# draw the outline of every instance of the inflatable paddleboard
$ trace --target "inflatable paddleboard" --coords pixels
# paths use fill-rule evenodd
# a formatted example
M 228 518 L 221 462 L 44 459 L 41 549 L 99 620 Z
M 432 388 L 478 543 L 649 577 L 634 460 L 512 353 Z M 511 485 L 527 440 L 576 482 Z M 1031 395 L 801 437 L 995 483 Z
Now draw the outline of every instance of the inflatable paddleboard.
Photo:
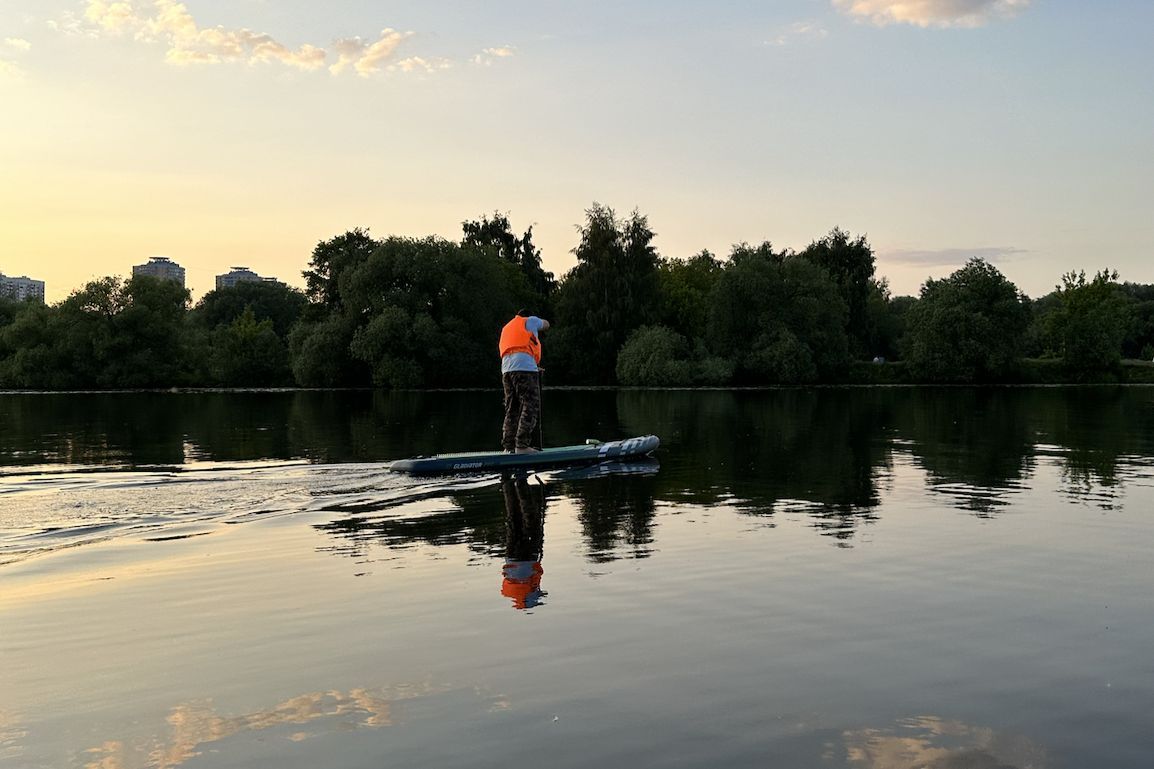
M 480 452 L 436 455 L 394 461 L 389 467 L 390 471 L 417 474 L 479 472 L 517 468 L 531 468 L 571 464 L 589 464 L 647 455 L 659 447 L 659 440 L 656 436 L 650 435 L 609 442 L 590 441 L 582 445 L 549 448 L 530 453 Z

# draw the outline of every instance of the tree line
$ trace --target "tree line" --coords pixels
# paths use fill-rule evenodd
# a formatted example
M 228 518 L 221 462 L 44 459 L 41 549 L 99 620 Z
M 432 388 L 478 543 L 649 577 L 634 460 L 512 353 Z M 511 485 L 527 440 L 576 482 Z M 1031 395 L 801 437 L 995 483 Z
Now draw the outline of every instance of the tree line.
M 175 283 L 143 277 L 97 279 L 55 305 L 0 300 L 0 387 L 12 389 L 97 389 L 196 386 L 268 387 L 275 386 L 416 388 L 493 386 L 497 383 L 496 340 L 500 327 L 518 310 L 553 320 L 543 359 L 550 384 L 665 386 L 745 386 L 872 381 L 975 383 L 1037 381 L 1039 374 L 1064 381 L 1117 381 L 1125 378 L 1123 360 L 1154 358 L 1154 286 L 1122 282 L 1112 269 L 1064 274 L 1053 292 L 1031 300 L 990 263 L 975 258 L 946 278 L 927 280 L 916 297 L 892 295 L 866 239 L 836 228 L 799 251 L 741 242 L 723 260 L 706 250 L 685 259 L 662 257 L 653 246 L 654 232 L 640 211 L 623 216 L 595 203 L 578 229 L 575 266 L 559 279 L 544 269 L 530 228 L 520 235 L 501 212 L 464 222 L 459 242 L 441 238 L 375 237 L 358 228 L 317 243 L 308 262 L 303 291 L 278 283 L 245 283 L 207 293 L 194 307 L 188 291 Z

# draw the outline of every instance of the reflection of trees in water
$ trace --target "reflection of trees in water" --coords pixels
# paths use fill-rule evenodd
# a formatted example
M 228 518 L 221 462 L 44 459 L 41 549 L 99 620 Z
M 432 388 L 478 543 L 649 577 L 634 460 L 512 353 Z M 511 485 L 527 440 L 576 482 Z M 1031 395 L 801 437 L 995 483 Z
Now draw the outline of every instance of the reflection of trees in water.
M 179 408 L 174 408 L 174 396 L 163 393 L 108 394 L 85 393 L 14 395 L 0 396 L 0 464 L 181 464 L 184 460 L 184 416 Z
M 606 562 L 626 558 L 645 558 L 651 553 L 653 540 L 653 520 L 655 513 L 655 494 L 658 475 L 633 475 L 609 476 L 567 485 L 566 490 L 575 501 L 582 530 L 587 542 L 589 558 L 596 562 Z
M 185 412 L 183 429 L 197 459 L 243 461 L 256 457 L 270 459 L 284 459 L 302 457 L 302 453 L 294 449 L 286 417 L 294 397 L 291 392 L 219 392 L 189 394 L 192 402 L 184 403 L 176 401 L 169 407 Z
M 848 731 L 843 734 L 845 761 L 851 767 L 866 769 L 1045 769 L 1048 757 L 1042 748 L 1023 736 L 1003 734 L 986 727 L 979 727 L 931 716 L 924 716 L 901 721 L 894 728 Z
M 1102 394 L 1092 390 L 1006 388 L 824 388 L 753 391 L 638 391 L 553 393 L 553 431 L 572 442 L 594 430 L 613 437 L 651 432 L 662 436 L 663 471 L 650 478 L 620 476 L 552 484 L 556 492 L 574 498 L 591 559 L 644 557 L 652 547 L 656 501 L 729 506 L 757 516 L 804 513 L 814 528 L 844 544 L 851 542 L 862 525 L 876 519 L 882 484 L 891 476 L 896 455 L 906 455 L 928 475 L 930 485 L 955 507 L 984 516 L 995 514 L 1032 477 L 1038 462 L 1037 440 L 1065 446 L 1059 455 L 1072 489 L 1076 480 L 1099 487 L 1115 484 L 1124 453 L 1149 455 L 1150 445 L 1134 425 L 1154 427 L 1154 400 L 1142 390 Z M 496 553 L 501 543 L 501 501 L 493 490 L 454 495 L 445 510 L 404 520 L 349 519 L 328 525 L 354 541 L 377 541 L 400 547 L 412 542 L 467 543 L 479 551 Z M 467 412 L 483 407 L 484 393 L 465 394 L 453 409 L 427 401 L 431 393 L 376 394 L 359 405 L 364 433 L 377 435 L 377 452 L 399 454 L 399 447 L 483 439 L 476 429 L 453 427 L 469 421 Z M 308 423 L 342 422 L 335 413 L 330 419 L 314 413 Z M 432 424 L 430 435 L 403 432 Z M 1085 496 L 1092 492 L 1088 487 L 1072 491 Z M 616 426 L 604 424 L 608 410 Z
M 445 392 L 324 391 L 297 393 L 289 417 L 294 443 L 307 449 L 312 458 L 326 462 L 377 461 L 455 450 L 499 449 L 501 393 L 487 391 Z
M 830 388 L 747 391 L 545 391 L 546 442 L 555 445 L 649 433 L 661 436 L 664 469 L 654 480 L 618 479 L 560 485 L 576 498 L 592 552 L 612 554 L 622 547 L 644 553 L 651 537 L 654 500 L 711 505 L 723 503 L 756 515 L 771 516 L 783 511 L 803 511 L 816 527 L 844 542 L 878 511 L 881 484 L 892 475 L 895 460 L 908 455 L 927 475 L 929 484 L 954 506 L 982 515 L 993 514 L 1032 477 L 1043 460 L 1061 466 L 1069 496 L 1110 507 L 1137 466 L 1154 452 L 1154 391 L 1142 388 L 1090 387 L 1076 388 Z M 181 464 L 188 459 L 225 460 L 307 457 L 322 462 L 377 461 L 446 450 L 496 447 L 501 416 L 499 391 L 463 392 L 309 391 L 305 392 L 123 393 L 0 396 L 0 464 Z M 422 522 L 372 522 L 386 540 L 474 541 L 483 549 L 501 542 L 500 525 L 481 524 L 475 533 L 476 517 L 458 511 L 435 515 Z M 461 505 L 489 509 L 489 520 L 499 520 L 500 503 L 483 495 L 463 498 Z
M 1034 464 L 1034 441 L 1029 419 L 1029 404 L 1022 401 L 1024 391 L 999 388 L 919 388 L 903 391 L 902 406 L 894 411 L 896 433 L 908 441 L 909 450 L 916 463 L 928 473 L 930 486 L 944 494 L 959 508 L 985 516 L 1008 503 L 1007 497 L 1017 491 L 1032 472 Z
M 535 513 L 534 520 L 542 526 L 548 496 L 561 495 L 573 501 L 591 559 L 602 562 L 626 557 L 639 558 L 649 555 L 655 511 L 654 474 L 611 475 L 574 481 L 561 481 L 546 487 L 535 480 L 523 481 L 516 494 L 499 485 L 446 493 L 443 498 L 422 501 L 386 499 L 375 505 L 370 498 L 358 504 L 355 514 L 318 524 L 314 527 L 339 539 L 331 551 L 363 558 L 374 545 L 402 549 L 421 544 L 436 546 L 465 545 L 478 554 L 495 557 L 513 552 L 509 548 L 538 544 L 520 519 L 527 513 Z M 413 515 L 404 514 L 405 506 L 413 504 Z
M 383 391 L 331 391 L 294 393 L 289 421 L 292 442 L 313 459 L 327 462 L 378 461 L 453 451 L 500 450 L 500 431 L 503 412 L 501 391 L 470 391 L 395 392 Z M 545 391 L 544 435 L 547 445 L 579 444 L 589 437 L 608 439 L 624 437 L 617 427 L 613 392 L 589 391 Z
M 1086 387 L 1082 388 L 1057 388 L 1043 391 L 1044 403 L 1030 411 L 1037 419 L 1037 440 L 1041 443 L 1059 447 L 1068 494 L 1076 498 L 1095 498 L 1099 501 L 1113 498 L 1135 459 L 1141 464 L 1151 455 L 1154 436 L 1154 401 L 1149 390 L 1117 387 Z
M 634 430 L 657 432 L 678 455 L 676 471 L 662 474 L 657 483 L 657 494 L 664 499 L 712 505 L 724 500 L 754 514 L 769 515 L 783 509 L 803 509 L 812 514 L 815 526 L 838 538 L 848 538 L 860 522 L 871 520 L 879 501 L 877 478 L 889 470 L 889 449 L 885 434 L 892 406 L 889 398 L 876 391 L 820 389 L 785 389 L 762 391 L 651 392 L 621 391 L 618 402 L 622 422 Z
M 396 550 L 423 544 L 435 546 L 464 545 L 477 553 L 496 557 L 503 552 L 506 541 L 506 510 L 503 496 L 498 486 L 454 493 L 441 499 L 436 509 L 415 511 L 415 515 L 401 515 L 406 503 L 388 499 L 377 506 L 368 500 L 355 516 L 339 518 L 314 526 L 319 530 L 337 537 L 339 544 L 329 549 L 336 552 L 363 558 L 373 546 L 382 545 Z M 372 515 L 380 512 L 388 512 L 383 516 Z

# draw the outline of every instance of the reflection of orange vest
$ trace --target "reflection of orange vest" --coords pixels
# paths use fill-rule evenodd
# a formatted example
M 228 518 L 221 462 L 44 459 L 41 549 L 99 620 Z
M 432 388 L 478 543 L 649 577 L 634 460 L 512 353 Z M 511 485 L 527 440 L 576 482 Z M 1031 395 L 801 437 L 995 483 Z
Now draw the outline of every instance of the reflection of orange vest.
M 514 608 L 520 610 L 533 607 L 540 601 L 541 591 L 540 586 L 543 574 L 543 568 L 540 562 L 532 562 L 519 561 L 506 563 L 503 567 L 503 580 L 501 590 L 502 595 L 512 600 Z
M 523 352 L 532 355 L 536 363 L 540 364 L 541 352 L 540 343 L 536 336 L 527 330 L 527 318 L 520 316 L 516 316 L 503 327 L 499 343 L 499 351 L 501 358 L 510 353 Z

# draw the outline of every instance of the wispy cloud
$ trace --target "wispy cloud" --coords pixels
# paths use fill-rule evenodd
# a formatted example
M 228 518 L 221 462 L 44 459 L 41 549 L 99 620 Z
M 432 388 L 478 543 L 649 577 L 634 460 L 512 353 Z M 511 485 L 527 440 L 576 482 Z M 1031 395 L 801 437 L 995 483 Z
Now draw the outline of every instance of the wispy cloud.
M 515 55 L 515 49 L 511 46 L 496 47 L 486 48 L 480 53 L 474 56 L 471 60 L 473 64 L 485 66 L 489 66 L 499 59 L 511 57 Z
M 412 36 L 413 32 L 400 32 L 386 27 L 375 41 L 365 41 L 358 37 L 346 38 L 336 41 L 333 46 L 337 53 L 337 60 L 329 69 L 334 74 L 339 74 L 350 66 L 358 75 L 367 76 L 374 74 L 386 66 L 398 47 L 407 39 Z
M 981 26 L 993 19 L 1009 17 L 1028 6 L 1032 0 L 833 0 L 836 7 L 852 16 L 867 20 L 872 23 L 881 26 L 892 24 L 909 24 L 921 27 L 956 27 L 971 28 Z
M 431 73 L 451 68 L 453 64 L 450 60 L 442 58 L 426 58 L 415 56 L 398 61 L 394 64 L 389 65 L 389 71 L 399 71 L 407 73 L 419 72 Z
M 828 37 L 828 30 L 815 21 L 799 21 L 791 25 L 773 37 L 765 41 L 766 46 L 784 46 L 792 43 L 816 41 Z
M 878 259 L 893 264 L 900 264 L 916 266 L 944 266 L 963 265 L 972 258 L 980 258 L 990 263 L 1005 262 L 1029 252 L 1027 250 L 1014 247 L 981 247 L 977 248 L 955 248 L 932 250 L 894 250 L 878 253 Z
M 32 45 L 27 41 L 21 38 L 7 37 L 0 42 L 0 76 L 11 79 L 23 77 L 24 71 L 16 62 L 5 57 L 9 55 L 18 56 L 30 50 Z
M 51 26 L 66 33 L 100 37 L 128 37 L 141 42 L 165 45 L 165 62 L 176 66 L 230 63 L 274 63 L 306 71 L 326 69 L 335 76 L 349 71 L 364 78 L 385 71 L 407 73 L 440 71 L 452 67 L 453 61 L 441 57 L 416 56 L 400 57 L 398 49 L 414 36 L 413 32 L 384 28 L 376 38 L 347 37 L 331 42 L 331 50 L 312 44 L 289 47 L 270 35 L 243 28 L 201 27 L 184 4 L 175 0 L 86 0 L 83 18 L 67 13 Z M 486 52 L 498 52 L 512 49 L 486 49 Z

